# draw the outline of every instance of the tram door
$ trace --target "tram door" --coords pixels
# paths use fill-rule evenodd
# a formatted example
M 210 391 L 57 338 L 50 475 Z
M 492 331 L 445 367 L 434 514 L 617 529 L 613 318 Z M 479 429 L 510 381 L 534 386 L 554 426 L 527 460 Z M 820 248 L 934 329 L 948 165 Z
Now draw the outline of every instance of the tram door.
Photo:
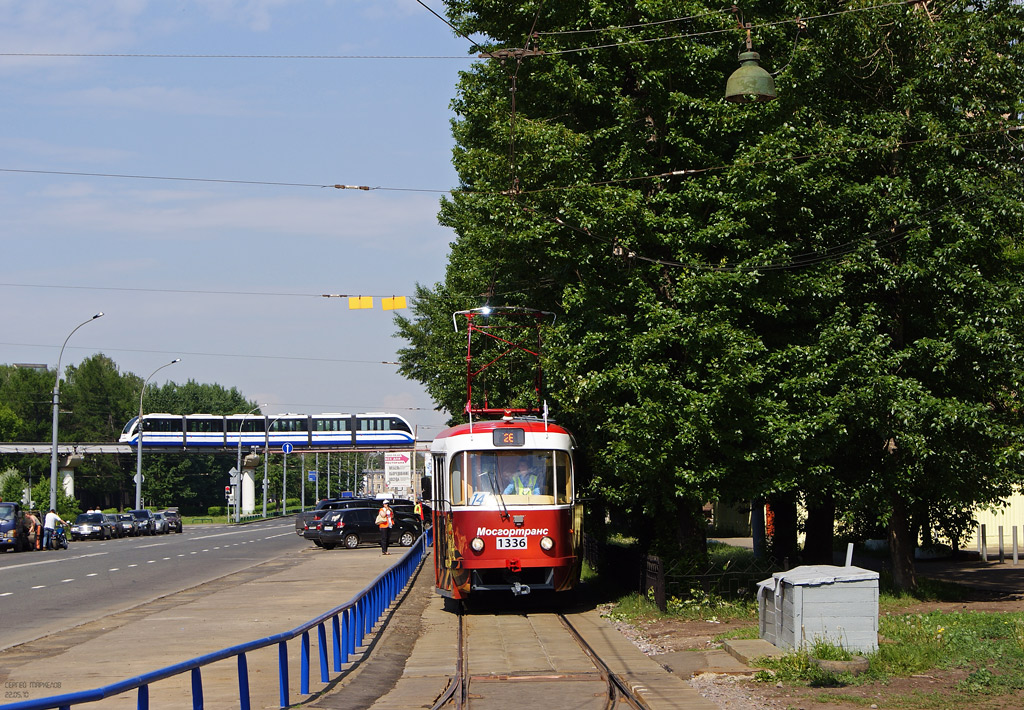
M 434 524 L 433 532 L 435 579 L 437 588 L 451 589 L 450 582 L 446 581 L 446 574 L 445 562 L 448 558 L 449 530 L 451 523 L 451 512 L 448 496 L 447 468 L 445 464 L 445 455 L 433 455 L 433 496 L 432 500 Z

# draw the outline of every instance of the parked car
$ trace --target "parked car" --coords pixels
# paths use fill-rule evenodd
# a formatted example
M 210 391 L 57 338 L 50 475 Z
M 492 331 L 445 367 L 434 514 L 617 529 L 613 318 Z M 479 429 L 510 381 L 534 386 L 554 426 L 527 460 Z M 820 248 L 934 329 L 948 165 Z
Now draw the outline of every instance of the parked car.
M 0 551 L 10 547 L 15 553 L 31 549 L 29 539 L 30 531 L 28 523 L 20 505 L 12 502 L 0 502 Z
M 330 511 L 317 524 L 318 541 L 323 548 L 329 550 L 339 545 L 352 549 L 363 543 L 379 543 L 381 530 L 374 521 L 379 507 L 353 508 Z M 413 544 L 422 532 L 418 519 L 410 515 L 396 514 L 394 527 L 392 528 L 390 541 L 394 544 L 407 547 Z
M 168 521 L 170 532 L 183 533 L 183 525 L 181 516 L 177 508 L 170 508 L 160 511 Z
M 116 516 L 124 536 L 139 536 L 139 527 L 135 517 L 128 513 L 121 513 Z
M 316 525 L 328 511 L 360 507 L 374 508 L 379 509 L 382 503 L 381 499 L 366 497 L 352 497 L 337 499 L 326 499 L 319 501 L 314 509 L 298 513 L 295 518 L 295 534 L 311 540 L 307 531 L 311 530 L 315 531 Z M 389 499 L 392 508 L 397 512 L 413 514 L 414 502 L 404 499 Z
M 161 512 L 157 512 L 153 514 L 153 525 L 155 534 L 167 534 L 171 531 L 167 520 Z
M 103 513 L 82 513 L 77 516 L 71 527 L 71 537 L 72 541 L 93 538 L 104 540 L 113 538 L 112 526 Z
M 104 516 L 110 525 L 112 533 L 112 537 L 117 538 L 121 538 L 127 536 L 120 524 L 117 514 L 104 514 Z
M 138 510 L 132 510 L 128 511 L 135 519 L 138 525 L 139 535 L 156 535 L 153 514 L 149 509 L 140 509 Z

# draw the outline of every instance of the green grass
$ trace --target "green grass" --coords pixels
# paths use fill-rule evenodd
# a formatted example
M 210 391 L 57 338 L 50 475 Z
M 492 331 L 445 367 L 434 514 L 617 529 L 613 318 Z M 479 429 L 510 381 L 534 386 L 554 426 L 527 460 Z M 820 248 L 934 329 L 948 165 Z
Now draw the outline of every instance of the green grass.
M 892 679 L 949 670 L 964 678 L 954 688 L 940 693 L 913 692 L 886 699 L 886 707 L 926 710 L 976 706 L 978 697 L 1006 696 L 1024 690 L 1024 612 L 995 613 L 964 611 L 953 612 L 905 613 L 907 607 L 930 601 L 966 601 L 969 590 L 959 585 L 920 578 L 916 593 L 895 593 L 887 574 L 880 577 L 879 632 L 882 640 L 877 651 L 868 655 L 870 670 L 858 676 L 825 672 L 812 659 L 849 660 L 852 656 L 848 649 L 827 643 L 814 643 L 808 648 L 773 659 L 759 659 L 758 664 L 767 669 L 754 676 L 764 682 L 796 684 L 823 689 L 816 697 L 819 702 L 854 703 L 874 701 L 830 693 L 827 689 L 875 683 L 883 686 Z M 731 601 L 693 589 L 688 599 L 670 598 L 667 613 L 660 612 L 651 597 L 632 593 L 618 599 L 608 616 L 630 623 L 639 624 L 656 619 L 672 619 L 750 622 L 717 638 L 757 638 L 758 607 L 755 600 Z M 753 560 L 751 551 L 711 544 L 709 551 L 714 565 L 749 565 Z
M 198 515 L 196 516 L 182 516 L 183 525 L 208 524 L 213 523 L 226 524 L 228 521 L 228 515 L 216 515 L 212 516 L 208 515 Z
M 828 673 L 814 665 L 811 659 L 815 657 L 842 660 L 846 650 L 822 643 L 775 659 L 761 659 L 766 670 L 755 675 L 757 680 L 799 684 L 814 687 L 835 687 L 873 683 L 887 683 L 891 678 L 925 674 L 938 670 L 966 672 L 966 677 L 957 684 L 954 692 L 966 704 L 971 697 L 1007 695 L 1024 689 L 1024 612 L 990 613 L 968 612 L 932 612 L 925 614 L 887 614 L 879 617 L 879 632 L 884 641 L 875 653 L 867 654 L 871 669 L 859 676 Z M 944 697 L 945 705 L 934 705 L 935 698 L 928 693 L 900 698 L 900 708 L 965 707 L 956 698 Z
M 686 620 L 701 620 L 715 622 L 730 620 L 750 621 L 752 625 L 756 624 L 758 611 L 756 601 L 749 600 L 733 601 L 726 600 L 717 595 L 706 593 L 700 590 L 692 590 L 690 597 L 685 599 L 673 596 L 667 600 L 667 609 L 665 613 L 660 612 L 651 595 L 645 596 L 633 592 L 618 599 L 610 616 L 631 623 L 661 618 L 676 618 Z

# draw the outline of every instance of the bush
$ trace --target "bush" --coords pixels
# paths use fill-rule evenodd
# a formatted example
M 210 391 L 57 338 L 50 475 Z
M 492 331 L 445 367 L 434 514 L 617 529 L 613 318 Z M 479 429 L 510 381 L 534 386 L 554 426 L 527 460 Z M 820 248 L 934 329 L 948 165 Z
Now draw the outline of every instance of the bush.
M 227 506 L 210 506 L 207 510 L 207 515 L 212 516 L 218 516 L 227 514 Z

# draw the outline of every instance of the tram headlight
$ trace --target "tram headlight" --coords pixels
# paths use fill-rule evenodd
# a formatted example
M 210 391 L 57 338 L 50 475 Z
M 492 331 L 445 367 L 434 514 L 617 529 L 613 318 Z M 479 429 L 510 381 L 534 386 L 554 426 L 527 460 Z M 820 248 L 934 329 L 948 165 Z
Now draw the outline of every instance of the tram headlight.
M 484 543 L 483 539 L 479 537 L 474 537 L 470 544 L 473 551 L 478 553 L 483 551 L 484 547 Z
M 550 551 L 554 548 L 554 543 L 553 539 L 547 536 L 543 536 L 540 541 L 540 547 L 545 551 Z

